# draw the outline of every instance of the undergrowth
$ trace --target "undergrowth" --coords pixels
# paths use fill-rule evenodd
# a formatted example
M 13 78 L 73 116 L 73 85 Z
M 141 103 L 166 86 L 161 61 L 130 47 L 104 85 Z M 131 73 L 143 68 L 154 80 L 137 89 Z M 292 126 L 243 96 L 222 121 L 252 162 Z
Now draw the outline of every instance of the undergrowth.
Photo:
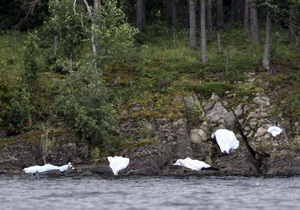
M 276 29 L 272 35 L 271 52 L 271 69 L 275 69 L 271 75 L 264 72 L 261 67 L 261 63 L 263 52 L 263 45 L 253 46 L 248 38 L 244 36 L 242 28 L 228 28 L 221 34 L 222 54 L 217 53 L 216 35 L 211 36 L 207 47 L 209 63 L 201 63 L 201 54 L 200 49 L 194 50 L 189 49 L 188 38 L 188 31 L 184 30 L 177 32 L 159 25 L 159 28 L 148 28 L 148 34 L 139 34 L 136 51 L 132 51 L 120 59 L 103 64 L 102 70 L 105 83 L 108 89 L 108 99 L 115 109 L 125 108 L 134 101 L 148 101 L 146 109 L 127 117 L 137 118 L 141 116 L 150 117 L 165 117 L 174 119 L 181 116 L 180 110 L 181 106 L 173 101 L 177 98 L 196 93 L 208 98 L 214 92 L 221 96 L 229 92 L 235 92 L 237 97 L 249 96 L 251 88 L 235 86 L 237 82 L 243 83 L 245 79 L 244 72 L 251 72 L 264 78 L 261 85 L 270 96 L 277 100 L 275 104 L 292 118 L 294 122 L 298 121 L 300 100 L 299 98 L 300 66 L 299 62 L 300 50 L 288 39 L 286 31 Z M 7 121 L 13 116 L 8 114 L 13 110 L 17 96 L 21 96 L 27 100 L 19 100 L 20 115 L 25 115 L 29 112 L 30 116 L 25 116 L 21 124 L 17 124 L 18 128 L 28 126 L 23 123 L 35 118 L 35 121 L 31 123 L 42 124 L 47 117 L 54 116 L 54 102 L 58 89 L 52 80 L 61 80 L 70 73 L 65 65 L 65 61 L 57 62 L 60 66 L 55 66 L 51 62 L 51 56 L 47 55 L 51 48 L 44 45 L 36 49 L 37 56 L 36 60 L 38 69 L 36 80 L 29 81 L 25 89 L 23 85 L 25 68 L 23 58 L 26 35 L 16 32 L 0 32 L 0 98 L 1 102 L 0 121 L 1 130 L 9 130 L 12 124 Z M 279 91 L 284 90 L 280 96 L 276 98 L 272 93 L 275 89 Z M 91 49 L 82 47 L 82 57 Z M 26 108 L 27 101 L 30 106 L 23 112 L 20 106 Z M 59 124 L 57 117 L 53 123 Z M 200 46 L 200 37 L 196 45 Z M 100 152 L 96 151 L 95 156 Z

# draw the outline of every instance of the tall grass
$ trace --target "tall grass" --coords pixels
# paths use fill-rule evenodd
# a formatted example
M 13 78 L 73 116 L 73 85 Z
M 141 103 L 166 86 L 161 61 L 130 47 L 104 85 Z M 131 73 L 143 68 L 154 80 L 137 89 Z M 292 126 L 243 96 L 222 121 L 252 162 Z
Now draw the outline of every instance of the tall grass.
M 23 34 L 17 31 L 0 31 L 0 38 L 1 36 L 0 43 L 0 72 L 3 73 L 9 71 L 10 73 L 22 71 L 22 55 L 24 51 L 24 40 L 26 39 L 26 35 Z

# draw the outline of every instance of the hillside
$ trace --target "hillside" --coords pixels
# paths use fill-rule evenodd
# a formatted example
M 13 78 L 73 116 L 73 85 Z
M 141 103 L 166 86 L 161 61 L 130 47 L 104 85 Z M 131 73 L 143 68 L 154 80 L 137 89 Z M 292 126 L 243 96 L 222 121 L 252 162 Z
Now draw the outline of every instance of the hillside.
M 169 166 L 171 161 L 182 156 L 189 155 L 208 161 L 224 169 L 224 174 L 229 173 L 231 169 L 240 163 L 232 160 L 236 157 L 242 157 L 245 168 L 233 173 L 240 174 L 274 173 L 290 174 L 299 170 L 296 164 L 294 170 L 277 171 L 281 164 L 275 165 L 273 171 L 269 168 L 272 161 L 276 163 L 278 155 L 287 154 L 284 158 L 289 162 L 299 158 L 300 144 L 299 132 L 300 78 L 299 48 L 289 42 L 284 30 L 278 29 L 279 37 L 275 32 L 272 37 L 271 64 L 271 71 L 267 72 L 261 68 L 262 46 L 253 46 L 240 30 L 234 28 L 224 33 L 222 40 L 223 54 L 217 54 L 215 37 L 208 44 L 209 63 L 203 64 L 200 60 L 200 51 L 188 49 L 187 31 L 174 33 L 172 37 L 146 37 L 132 50 L 117 61 L 110 61 L 102 66 L 104 90 L 106 94 L 102 98 L 109 101 L 111 113 L 103 113 L 116 116 L 114 123 L 115 130 L 99 134 L 111 136 L 110 141 L 99 142 L 99 139 L 87 140 L 84 135 L 90 130 L 74 131 L 68 122 L 89 122 L 84 115 L 77 119 L 71 115 L 60 115 L 58 106 L 67 107 L 66 100 L 57 104 L 59 82 L 69 81 L 73 88 L 80 87 L 80 83 L 72 83 L 67 79 L 72 72 L 68 70 L 66 61 L 53 63 L 45 59 L 51 50 L 51 46 L 43 46 L 36 49 L 35 65 L 38 69 L 36 76 L 32 78 L 26 77 L 23 57 L 29 53 L 23 48 L 27 35 L 15 32 L 1 33 L 0 99 L 1 103 L 0 140 L 2 171 L 10 171 L 6 166 L 12 163 L 14 170 L 30 164 L 43 163 L 43 157 L 54 163 L 63 164 L 68 160 L 73 161 L 78 165 L 89 163 L 106 164 L 104 158 L 110 154 L 123 154 L 146 163 L 153 164 L 148 158 L 161 154 L 164 160 L 156 160 L 157 167 L 171 174 Z M 228 158 L 234 165 L 225 167 L 223 160 L 219 158 L 215 148 L 205 141 L 195 142 L 191 139 L 191 130 L 206 128 L 207 140 L 210 132 L 219 127 L 229 127 L 238 134 L 239 130 L 235 124 L 224 122 L 225 116 L 231 109 L 238 111 L 241 106 L 243 111 L 237 115 L 251 147 L 273 158 L 252 157 L 246 147 L 246 143 L 242 143 L 242 149 Z M 269 140 L 263 133 L 258 138 L 255 134 L 265 125 L 278 124 L 285 129 L 285 136 Z M 224 116 L 219 113 L 221 121 L 211 122 L 208 115 L 218 101 L 227 112 Z M 251 113 L 255 113 L 254 122 L 250 120 Z M 75 68 L 81 69 L 81 66 L 74 63 Z M 85 78 L 83 74 L 76 77 Z M 191 98 L 192 104 L 187 103 Z

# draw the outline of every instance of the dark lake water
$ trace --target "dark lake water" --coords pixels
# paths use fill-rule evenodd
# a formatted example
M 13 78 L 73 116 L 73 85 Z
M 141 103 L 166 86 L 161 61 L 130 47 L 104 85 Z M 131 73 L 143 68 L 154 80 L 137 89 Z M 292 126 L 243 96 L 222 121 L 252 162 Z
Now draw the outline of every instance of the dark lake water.
M 130 210 L 139 209 L 224 209 L 232 210 L 253 209 L 264 209 L 271 210 L 278 209 L 282 210 L 291 209 L 300 209 L 300 177 L 277 178 L 233 177 L 187 177 L 183 178 L 167 177 L 145 177 L 117 178 L 105 179 L 96 177 L 90 178 L 73 178 L 69 177 L 61 178 L 43 179 L 23 177 L 0 177 L 0 210 L 15 209 L 85 209 L 126 209 Z

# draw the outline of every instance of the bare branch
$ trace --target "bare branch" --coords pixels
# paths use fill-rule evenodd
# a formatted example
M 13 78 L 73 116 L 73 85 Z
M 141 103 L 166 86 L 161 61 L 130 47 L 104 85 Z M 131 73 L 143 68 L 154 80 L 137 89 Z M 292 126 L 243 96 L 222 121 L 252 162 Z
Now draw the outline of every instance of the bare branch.
M 23 4 L 23 9 L 27 10 L 27 13 L 25 18 L 27 18 L 29 16 L 34 14 L 34 9 L 35 11 L 36 5 L 37 5 L 42 1 L 40 0 L 35 0 L 33 1 L 28 3 L 24 5 Z

